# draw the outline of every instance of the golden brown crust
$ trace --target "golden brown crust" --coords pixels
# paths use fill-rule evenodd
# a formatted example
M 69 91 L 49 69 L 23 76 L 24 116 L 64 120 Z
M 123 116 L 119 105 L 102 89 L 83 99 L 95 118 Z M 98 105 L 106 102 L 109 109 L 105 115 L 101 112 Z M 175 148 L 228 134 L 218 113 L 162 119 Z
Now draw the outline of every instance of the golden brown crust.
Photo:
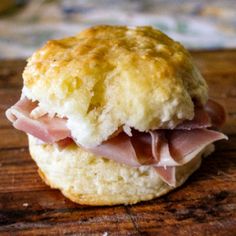
M 24 82 L 24 93 L 30 98 L 40 101 L 40 105 L 47 111 L 69 118 L 68 126 L 72 129 L 72 134 L 82 146 L 95 146 L 105 140 L 120 127 L 125 125 L 141 131 L 145 131 L 159 127 L 173 127 L 185 119 L 192 119 L 194 110 L 193 98 L 202 103 L 206 102 L 207 96 L 207 85 L 194 65 L 188 52 L 178 43 L 168 37 L 158 30 L 150 27 L 144 27 L 130 28 L 122 26 L 96 26 L 82 32 L 74 37 L 67 38 L 60 40 L 51 40 L 44 47 L 40 49 L 30 58 L 23 74 Z

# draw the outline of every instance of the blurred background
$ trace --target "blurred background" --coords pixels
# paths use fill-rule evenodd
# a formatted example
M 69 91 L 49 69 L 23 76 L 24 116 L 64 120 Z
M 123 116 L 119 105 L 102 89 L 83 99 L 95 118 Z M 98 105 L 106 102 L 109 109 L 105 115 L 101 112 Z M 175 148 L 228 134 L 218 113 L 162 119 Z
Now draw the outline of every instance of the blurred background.
M 236 48 L 236 0 L 164 0 L 59 0 L 0 0 L 0 58 L 8 59 L 17 58 L 25 58 L 31 55 L 33 51 L 41 46 L 49 39 L 54 39 L 72 35 L 89 26 L 99 24 L 114 24 L 135 26 L 136 25 L 151 25 L 160 29 L 176 40 L 182 42 L 188 49 L 209 49 Z

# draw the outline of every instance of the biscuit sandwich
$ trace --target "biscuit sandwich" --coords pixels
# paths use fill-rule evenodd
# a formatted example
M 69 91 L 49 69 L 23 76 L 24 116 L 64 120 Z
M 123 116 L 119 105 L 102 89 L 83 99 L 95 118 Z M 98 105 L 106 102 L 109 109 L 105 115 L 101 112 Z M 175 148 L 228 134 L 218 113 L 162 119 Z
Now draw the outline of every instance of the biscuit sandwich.
M 64 195 L 76 203 L 94 205 L 132 204 L 160 196 L 183 184 L 190 175 L 200 166 L 202 158 L 214 150 L 213 142 L 228 137 L 216 130 L 224 123 L 225 113 L 221 105 L 209 99 L 207 85 L 188 52 L 181 44 L 173 40 L 160 31 L 151 27 L 96 26 L 83 31 L 74 37 L 49 41 L 29 58 L 23 74 L 23 84 L 22 95 L 19 101 L 6 111 L 6 115 L 16 129 L 24 131 L 28 136 L 30 153 L 39 168 L 39 174 L 48 185 L 61 191 Z

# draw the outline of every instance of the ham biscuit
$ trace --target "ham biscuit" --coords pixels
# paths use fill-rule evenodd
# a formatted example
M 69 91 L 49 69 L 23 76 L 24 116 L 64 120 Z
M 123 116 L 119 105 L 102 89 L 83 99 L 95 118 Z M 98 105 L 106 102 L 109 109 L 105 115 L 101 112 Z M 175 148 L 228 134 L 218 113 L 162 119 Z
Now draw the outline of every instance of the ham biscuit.
M 20 100 L 5 112 L 15 128 L 27 132 L 29 139 L 29 149 L 32 157 L 39 167 L 39 173 L 43 180 L 53 188 L 60 189 L 63 194 L 73 201 L 81 204 L 98 205 L 132 204 L 160 196 L 183 184 L 186 180 L 200 165 L 202 157 L 210 154 L 214 149 L 213 142 L 228 138 L 218 130 L 225 121 L 224 107 L 208 98 L 207 84 L 194 64 L 190 55 L 184 47 L 153 27 L 96 26 L 88 29 L 73 37 L 50 41 L 30 57 L 23 74 L 24 83 Z

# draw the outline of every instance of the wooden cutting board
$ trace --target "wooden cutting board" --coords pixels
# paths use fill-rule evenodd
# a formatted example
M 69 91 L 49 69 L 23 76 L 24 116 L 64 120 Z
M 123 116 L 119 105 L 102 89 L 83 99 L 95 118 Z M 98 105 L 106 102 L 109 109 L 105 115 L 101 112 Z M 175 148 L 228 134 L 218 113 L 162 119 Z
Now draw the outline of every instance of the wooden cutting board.
M 52 190 L 43 183 L 38 175 L 36 166 L 29 156 L 26 137 L 23 133 L 13 129 L 5 117 L 4 111 L 19 98 L 22 84 L 21 74 L 26 62 L 20 60 L 10 61 L 0 61 L 0 235 L 86 235 L 193 235 L 222 235 L 227 236 L 236 234 L 236 50 L 228 51 L 192 52 L 194 59 L 208 82 L 210 90 L 210 96 L 224 105 L 227 110 L 228 118 L 223 130 L 229 137 L 229 141 L 218 141 L 216 147 L 216 151 L 203 161 L 201 168 L 193 174 L 187 182 L 181 187 L 161 198 L 131 206 L 95 207 L 77 205 L 64 198 L 58 190 Z

